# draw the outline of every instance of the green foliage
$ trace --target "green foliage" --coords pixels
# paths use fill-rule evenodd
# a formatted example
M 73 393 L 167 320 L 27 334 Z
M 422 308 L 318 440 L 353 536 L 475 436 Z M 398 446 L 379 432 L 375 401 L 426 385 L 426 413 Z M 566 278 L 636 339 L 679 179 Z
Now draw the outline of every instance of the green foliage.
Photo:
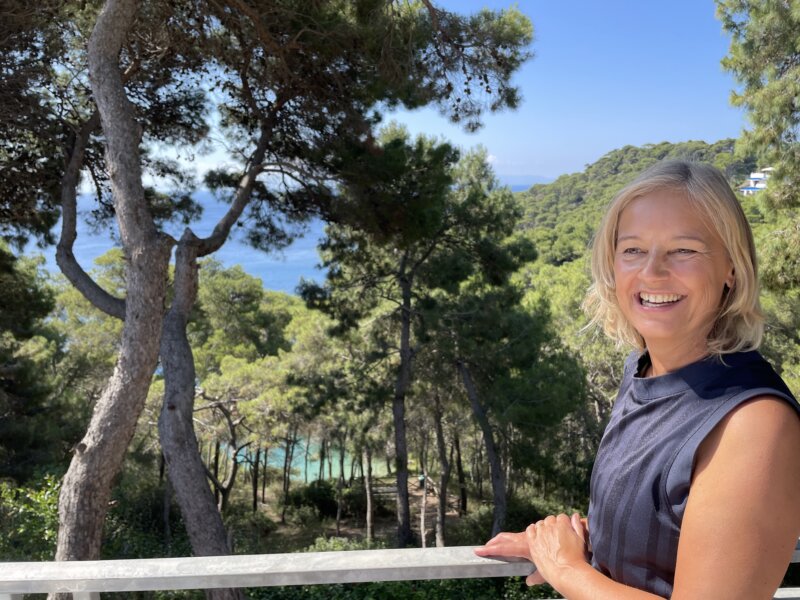
M 326 480 L 314 481 L 307 485 L 303 486 L 299 486 L 290 491 L 288 501 L 290 505 L 296 508 L 309 507 L 313 509 L 317 519 L 336 517 L 337 508 L 336 493 L 330 482 Z
M 252 512 L 252 508 L 241 503 L 233 503 L 224 515 L 225 528 L 233 540 L 234 552 L 240 554 L 256 554 L 263 553 L 270 544 L 269 536 L 277 529 L 277 524 L 270 519 L 263 511 Z
M 111 505 L 105 522 L 102 549 L 102 557 L 107 559 L 140 558 L 171 556 L 188 556 L 192 554 L 188 538 L 177 506 L 171 497 L 165 499 L 166 490 L 163 482 L 154 477 L 144 469 L 130 464 L 127 471 L 113 492 Z
M 796 396 L 800 395 L 800 290 L 794 289 L 783 292 L 768 292 L 762 295 L 762 304 L 767 316 L 768 325 L 761 350 L 764 354 L 776 368 L 787 385 Z
M 43 260 L 39 258 L 15 257 L 0 240 L 0 373 L 0 477 L 12 477 L 20 484 L 42 469 L 60 470 L 65 454 L 67 440 L 73 431 L 72 418 L 66 411 L 68 403 L 60 394 L 53 367 L 60 349 L 58 337 L 46 320 L 54 305 L 54 291 L 41 272 Z
M 32 336 L 41 320 L 53 309 L 53 293 L 45 282 L 41 270 L 44 260 L 40 258 L 19 258 L 13 255 L 4 243 L 0 241 L 0 288 L 3 292 L 0 296 L 0 331 L 8 331 L 21 340 Z
M 462 579 L 419 581 L 383 582 L 356 584 L 336 584 L 320 586 L 307 586 L 253 589 L 248 590 L 248 596 L 254 600 L 431 600 L 450 600 L 454 598 L 468 598 L 478 600 L 518 600 L 538 598 L 556 598 L 560 596 L 547 585 L 528 588 L 521 578 L 498 578 L 494 579 Z
M 206 259 L 201 262 L 198 300 L 192 313 L 188 334 L 193 345 L 198 375 L 203 379 L 209 374 L 219 372 L 222 359 L 227 356 L 253 361 L 264 356 L 275 355 L 290 348 L 290 342 L 285 336 L 284 330 L 302 304 L 290 296 L 276 292 L 266 293 L 260 280 L 245 273 L 239 265 L 226 269 L 216 260 Z
M 788 291 L 800 287 L 800 272 L 797 267 L 800 250 L 800 230 L 797 226 L 800 208 L 800 145 L 797 135 L 800 124 L 800 105 L 796 102 L 800 92 L 800 48 L 797 44 L 800 12 L 796 2 L 737 0 L 716 0 L 718 16 L 731 39 L 729 52 L 722 62 L 723 66 L 735 76 L 741 86 L 731 94 L 732 104 L 745 108 L 750 124 L 737 142 L 737 153 L 757 155 L 761 166 L 774 168 L 766 191 L 758 194 L 772 213 L 769 218 L 774 223 L 775 235 L 761 248 L 763 264 L 767 266 L 764 272 L 764 284 L 771 289 Z
M 776 169 L 769 183 L 767 197 L 777 206 L 800 206 L 800 197 L 797 186 L 800 181 L 800 145 L 797 138 L 797 132 L 800 125 L 800 107 L 795 100 L 800 94 L 800 50 L 797 43 L 797 32 L 800 27 L 800 9 L 794 2 L 739 0 L 716 0 L 718 15 L 726 32 L 732 37 L 729 52 L 722 62 L 723 66 L 733 74 L 742 87 L 731 95 L 732 104 L 745 108 L 752 126 L 744 131 L 740 141 L 740 151 L 757 154 L 762 166 L 770 166 Z
M 315 539 L 314 543 L 306 548 L 305 551 L 310 552 L 345 551 L 377 549 L 385 547 L 385 543 L 360 539 L 352 539 L 332 536 L 330 537 L 319 537 Z
M 60 486 L 59 479 L 50 475 L 45 475 L 35 487 L 15 487 L 7 481 L 0 481 L 0 559 L 7 561 L 48 561 L 53 559 L 58 525 L 58 497 Z
M 491 537 L 493 515 L 491 505 L 480 505 L 477 510 L 471 512 L 451 525 L 448 543 L 454 545 L 478 545 L 483 543 Z M 507 512 L 504 530 L 509 531 L 523 531 L 528 525 L 549 515 L 567 511 L 563 506 L 545 503 L 540 499 L 534 500 L 511 494 L 507 499 Z

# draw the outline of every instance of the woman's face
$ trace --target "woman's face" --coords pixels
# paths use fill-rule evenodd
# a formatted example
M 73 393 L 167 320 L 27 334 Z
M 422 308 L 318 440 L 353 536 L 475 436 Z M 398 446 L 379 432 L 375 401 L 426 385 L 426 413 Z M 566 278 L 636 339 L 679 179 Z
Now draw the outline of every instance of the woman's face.
M 717 315 L 725 285 L 733 286 L 733 267 L 721 240 L 705 226 L 685 195 L 670 189 L 663 189 L 638 198 L 625 207 L 619 216 L 614 265 L 616 296 L 623 314 L 644 339 L 651 350 L 657 345 L 667 348 L 679 348 L 687 352 L 705 354 L 706 341 Z

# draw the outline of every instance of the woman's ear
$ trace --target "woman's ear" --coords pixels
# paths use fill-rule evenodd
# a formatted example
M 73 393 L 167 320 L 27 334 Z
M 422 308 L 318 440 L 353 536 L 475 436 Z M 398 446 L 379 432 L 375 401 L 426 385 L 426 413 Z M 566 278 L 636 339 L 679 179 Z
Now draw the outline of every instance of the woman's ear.
M 734 267 L 731 267 L 731 268 L 725 282 L 726 286 L 730 289 L 734 288 L 735 280 L 735 271 Z

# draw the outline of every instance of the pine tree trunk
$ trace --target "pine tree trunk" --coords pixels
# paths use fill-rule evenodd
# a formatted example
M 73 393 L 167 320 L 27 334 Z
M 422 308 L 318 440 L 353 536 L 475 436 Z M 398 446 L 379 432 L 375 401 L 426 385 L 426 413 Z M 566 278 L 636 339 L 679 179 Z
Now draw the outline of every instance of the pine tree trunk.
M 460 440 L 457 429 L 454 429 L 453 434 L 453 441 L 455 450 L 456 462 L 456 468 L 459 486 L 460 495 L 459 510 L 459 514 L 464 517 L 467 513 L 467 491 L 466 480 L 464 471 L 460 446 Z
M 420 463 L 422 474 L 421 484 L 422 486 L 422 493 L 420 501 L 420 540 L 422 548 L 426 548 L 427 542 L 426 519 L 427 509 L 428 481 L 426 463 L 427 437 L 423 432 L 420 454 Z
M 494 507 L 493 512 L 492 536 L 498 535 L 502 530 L 506 515 L 506 495 L 505 476 L 497 449 L 492 428 L 485 411 L 479 400 L 477 390 L 472 379 L 469 369 L 464 362 L 459 362 L 458 366 L 471 406 L 473 414 L 483 434 L 484 444 L 490 468 Z
M 324 481 L 324 471 L 326 458 L 326 454 L 327 440 L 323 437 L 320 443 L 319 468 L 318 481 Z
M 256 454 L 253 462 L 252 471 L 252 512 L 256 513 L 258 509 L 258 498 L 259 476 L 259 472 L 261 448 L 257 446 Z
M 347 485 L 348 488 L 352 488 L 354 479 L 355 479 L 356 471 L 358 465 L 357 461 L 351 458 L 350 473 Z
M 220 455 L 221 443 L 219 439 L 216 439 L 214 443 L 214 453 L 212 471 L 213 476 L 214 480 L 218 481 L 220 476 L 219 470 L 220 464 Z M 214 489 L 215 504 L 219 505 L 220 499 L 220 493 L 219 488 L 215 486 Z
M 397 488 L 397 547 L 402 548 L 412 544 L 413 538 L 411 529 L 408 484 L 408 452 L 406 438 L 405 409 L 405 398 L 411 379 L 411 365 L 413 354 L 410 343 L 411 327 L 411 283 L 407 278 L 401 277 L 400 282 L 402 294 L 400 354 L 400 363 L 396 380 L 392 408 L 395 437 L 395 465 Z
M 281 523 L 286 524 L 286 512 L 288 507 L 290 483 L 289 483 L 291 467 L 291 449 L 292 425 L 290 425 L 286 435 L 283 470 L 282 480 L 283 502 L 283 506 L 281 514 Z
M 366 472 L 364 481 L 366 498 L 366 539 L 369 544 L 374 540 L 373 517 L 374 510 L 373 505 L 372 472 L 372 453 L 370 445 L 366 443 L 364 451 L 364 459 L 366 463 Z
M 263 469 L 261 485 L 261 500 L 262 504 L 266 503 L 266 497 L 265 492 L 267 483 L 268 473 L 268 463 L 269 447 L 264 447 Z
M 311 444 L 312 433 L 310 427 L 307 433 L 305 442 L 304 463 L 304 482 L 307 486 L 308 482 L 308 470 L 309 456 Z
M 106 157 L 123 248 L 126 252 L 126 297 L 124 303 L 96 287 L 80 291 L 94 304 L 102 303 L 113 315 L 124 319 L 120 349 L 113 373 L 95 406 L 86 434 L 77 446 L 63 480 L 59 500 L 59 527 L 55 560 L 89 560 L 99 558 L 103 527 L 114 479 L 120 469 L 145 401 L 157 360 L 166 293 L 167 272 L 172 240 L 158 233 L 147 210 L 141 179 L 138 126 L 123 86 L 119 66 L 119 52 L 139 6 L 134 0 L 109 2 L 99 16 L 89 42 L 89 75 L 106 143 Z M 72 249 L 74 238 L 74 186 L 65 178 L 80 171 L 65 173 L 63 202 L 66 210 L 71 208 L 72 235 L 60 240 L 58 263 L 69 279 L 90 280 L 75 261 Z M 77 149 L 76 160 L 82 160 L 82 149 Z
M 196 376 L 191 348 L 186 333 L 186 324 L 196 297 L 198 283 L 196 238 L 188 229 L 176 249 L 173 303 L 164 320 L 160 354 L 165 386 L 163 403 L 158 425 L 161 444 L 168 467 L 168 471 L 195 556 L 214 556 L 230 554 L 229 542 L 215 498 L 208 485 L 206 470 L 201 458 L 193 426 L 194 398 Z M 237 589 L 220 589 L 206 591 L 207 598 L 232 600 L 244 598 Z M 226 500 L 224 491 L 220 500 Z
M 339 476 L 337 484 L 337 503 L 336 528 L 337 536 L 340 536 L 340 527 L 343 503 L 343 491 L 345 480 L 345 476 L 344 472 L 345 468 L 345 450 L 347 433 L 345 432 L 340 438 L 339 467 Z
M 446 546 L 445 524 L 447 507 L 447 489 L 450 477 L 452 460 L 448 461 L 447 451 L 442 422 L 443 418 L 440 399 L 436 394 L 434 408 L 434 419 L 437 447 L 440 469 L 438 502 L 437 503 L 436 540 L 436 547 L 442 547 Z

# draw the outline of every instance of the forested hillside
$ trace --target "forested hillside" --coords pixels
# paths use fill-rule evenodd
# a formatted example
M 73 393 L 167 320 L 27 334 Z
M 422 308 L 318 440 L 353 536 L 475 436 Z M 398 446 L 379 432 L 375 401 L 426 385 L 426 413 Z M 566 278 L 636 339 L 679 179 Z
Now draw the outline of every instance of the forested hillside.
M 532 231 L 533 239 L 542 259 L 548 264 L 559 265 L 582 256 L 605 207 L 617 191 L 639 173 L 659 160 L 672 159 L 683 159 L 710 163 L 723 170 L 734 186 L 738 186 L 756 166 L 755 158 L 749 156 L 741 158 L 734 155 L 735 140 L 729 139 L 710 144 L 695 141 L 673 144 L 669 143 L 649 144 L 643 147 L 627 146 L 608 153 L 579 173 L 563 175 L 551 184 L 535 185 L 521 197 L 526 210 L 522 226 Z

